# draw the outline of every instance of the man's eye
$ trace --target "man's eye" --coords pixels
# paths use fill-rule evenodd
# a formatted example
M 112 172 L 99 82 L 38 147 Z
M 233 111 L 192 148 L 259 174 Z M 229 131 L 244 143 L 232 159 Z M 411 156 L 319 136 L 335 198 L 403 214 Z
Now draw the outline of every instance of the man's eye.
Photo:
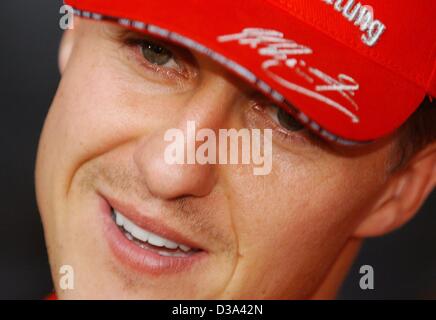
M 285 129 L 292 132 L 301 131 L 305 129 L 305 126 L 302 124 L 291 115 L 287 112 L 281 108 L 273 104 L 269 104 L 266 108 L 266 110 L 270 117 L 279 125 Z
M 151 64 L 159 66 L 163 66 L 169 63 L 173 59 L 173 55 L 171 51 L 170 51 L 164 47 L 149 41 L 145 40 L 139 44 L 142 56 Z

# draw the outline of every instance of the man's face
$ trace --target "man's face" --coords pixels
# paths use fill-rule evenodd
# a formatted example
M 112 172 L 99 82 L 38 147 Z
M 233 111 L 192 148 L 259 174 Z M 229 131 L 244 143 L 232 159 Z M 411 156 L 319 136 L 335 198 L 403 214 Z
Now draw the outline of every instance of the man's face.
M 383 186 L 393 142 L 389 139 L 368 147 L 350 148 L 329 145 L 317 139 L 289 119 L 277 116 L 278 109 L 223 69 L 205 58 L 182 49 L 103 23 L 80 21 L 74 31 L 72 49 L 56 96 L 46 121 L 39 148 L 36 176 L 38 202 L 43 220 L 54 280 L 61 298 L 305 298 L 313 296 L 320 288 L 333 266 L 350 256 L 346 248 L 354 241 L 353 232 L 375 201 Z M 174 127 L 185 131 L 188 120 L 194 120 L 198 128 L 273 129 L 272 172 L 264 176 L 253 175 L 253 165 L 168 165 L 163 159 L 168 142 L 164 141 L 165 131 Z M 63 291 L 58 288 L 59 270 L 63 264 L 74 268 L 75 290 Z M 123 227 L 118 226 L 114 220 L 114 209 L 125 217 Z M 146 235 L 155 238 L 155 245 L 136 240 Z M 168 246 L 178 245 L 176 249 L 162 246 L 165 240 Z M 125 232 L 126 227 L 136 238 Z

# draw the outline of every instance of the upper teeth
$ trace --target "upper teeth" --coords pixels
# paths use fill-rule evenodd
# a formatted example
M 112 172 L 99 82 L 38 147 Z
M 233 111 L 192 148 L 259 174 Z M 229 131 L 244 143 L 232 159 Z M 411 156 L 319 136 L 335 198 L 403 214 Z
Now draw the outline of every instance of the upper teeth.
M 147 231 L 139 227 L 119 212 L 114 210 L 116 224 L 121 227 L 122 227 L 135 238 L 140 240 L 144 242 L 147 242 L 152 245 L 160 247 L 165 247 L 169 249 L 174 249 L 179 248 L 185 252 L 191 251 L 191 248 L 185 245 L 177 243 L 157 235 L 149 231 Z

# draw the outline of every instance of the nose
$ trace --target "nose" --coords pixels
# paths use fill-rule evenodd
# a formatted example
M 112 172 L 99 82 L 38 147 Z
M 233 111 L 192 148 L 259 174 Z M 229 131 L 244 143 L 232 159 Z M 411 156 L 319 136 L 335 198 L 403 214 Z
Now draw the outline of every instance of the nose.
M 192 143 L 187 142 L 188 121 L 194 121 L 196 132 L 202 129 L 211 129 L 216 133 L 219 129 L 224 127 L 232 108 L 241 96 L 241 92 L 238 87 L 224 76 L 213 72 L 208 72 L 203 78 L 190 97 L 175 111 L 176 115 L 172 114 L 170 118 L 175 119 L 168 124 L 141 139 L 134 152 L 134 161 L 139 170 L 149 191 L 153 196 L 163 199 L 173 199 L 186 196 L 202 197 L 210 193 L 216 184 L 218 177 L 218 171 L 215 164 L 201 164 L 196 161 L 187 163 L 188 152 L 192 151 Z M 165 134 L 170 129 L 178 129 L 184 136 L 183 142 L 178 146 L 185 151 L 185 158 L 182 164 L 168 163 L 165 159 L 165 153 L 168 147 L 172 142 L 164 141 Z M 201 142 L 194 142 L 195 149 Z

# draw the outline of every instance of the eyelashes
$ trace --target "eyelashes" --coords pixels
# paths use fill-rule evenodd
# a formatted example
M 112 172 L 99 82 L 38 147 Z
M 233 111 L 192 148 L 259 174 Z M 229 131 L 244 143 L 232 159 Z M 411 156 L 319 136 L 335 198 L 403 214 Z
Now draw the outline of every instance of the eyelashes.
M 253 100 L 246 114 L 249 125 L 258 128 L 268 128 L 273 130 L 273 138 L 286 148 L 288 148 L 294 145 L 304 145 L 317 142 L 318 138 L 313 135 L 307 128 L 286 111 L 272 102 L 262 97 Z
M 284 129 L 290 132 L 297 132 L 305 130 L 305 126 L 300 122 L 294 118 L 291 114 L 287 112 L 282 108 L 281 108 L 274 104 L 270 103 L 265 106 L 267 112 L 277 125 L 279 125 Z
M 138 65 L 148 72 L 147 77 L 152 76 L 154 80 L 163 81 L 172 81 L 178 85 L 183 81 L 189 81 L 194 79 L 198 73 L 196 67 L 195 59 L 188 50 L 176 47 L 170 44 L 166 44 L 161 41 L 155 40 L 143 35 L 130 31 L 125 31 L 120 33 L 119 37 L 119 41 L 124 44 L 126 48 L 134 58 Z
M 163 46 L 161 46 L 153 42 L 144 39 L 137 44 L 143 57 L 149 62 L 154 65 L 168 67 L 167 65 L 177 65 L 174 60 L 173 54 L 170 50 Z

